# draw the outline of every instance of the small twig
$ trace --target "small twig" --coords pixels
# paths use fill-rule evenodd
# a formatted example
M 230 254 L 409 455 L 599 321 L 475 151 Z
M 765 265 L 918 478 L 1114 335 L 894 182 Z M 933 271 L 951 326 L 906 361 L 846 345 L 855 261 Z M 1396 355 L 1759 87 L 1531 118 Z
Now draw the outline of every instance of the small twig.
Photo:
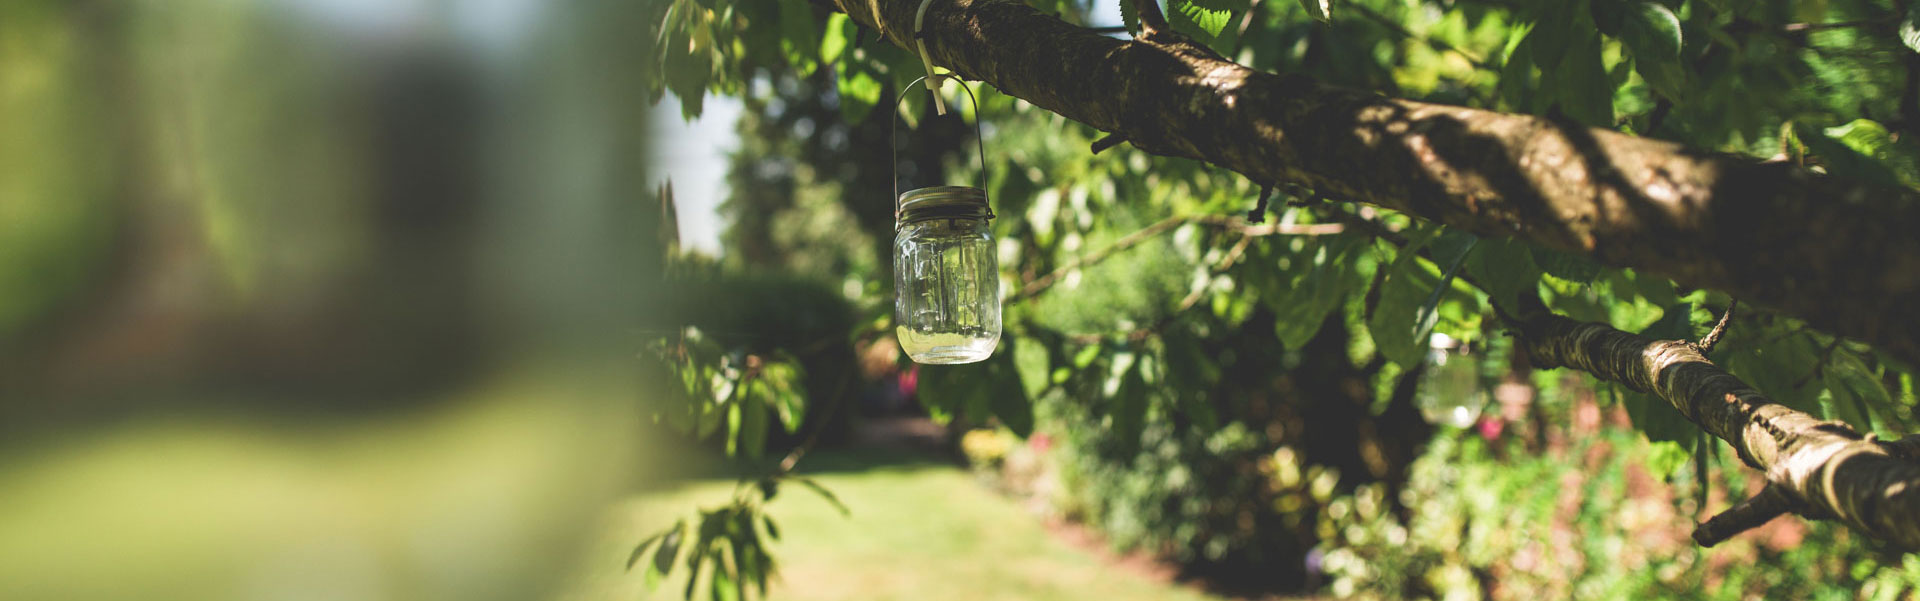
M 1151 42 L 1156 41 L 1173 32 L 1158 4 L 1157 0 L 1129 0 L 1134 5 L 1140 27 L 1140 32 L 1136 39 Z
M 821 432 L 827 429 L 827 425 L 841 403 L 847 384 L 852 379 L 853 369 L 849 368 L 842 376 L 833 395 L 829 397 L 830 404 L 818 415 L 819 422 L 802 443 L 791 450 L 782 460 L 775 471 L 770 477 L 777 478 L 789 473 L 803 456 L 818 444 Z
M 1110 245 L 1097 251 L 1077 257 L 1066 264 L 1024 286 L 1019 292 L 1004 303 L 1010 305 L 1035 296 L 1049 288 L 1068 273 L 1088 265 L 1101 261 L 1118 252 L 1129 248 L 1154 236 L 1187 222 L 1190 218 L 1177 216 L 1167 218 L 1124 236 Z
M 1293 224 L 1249 225 L 1236 218 L 1214 215 L 1191 215 L 1170 217 L 1128 234 L 1107 247 L 1078 257 L 1064 265 L 1028 283 L 1004 302 L 1009 306 L 1036 296 L 1054 285 L 1068 273 L 1099 262 L 1159 234 L 1188 223 L 1223 229 L 1247 239 L 1272 235 L 1326 235 L 1337 234 L 1345 230 L 1344 224 Z
M 1451 52 L 1465 59 L 1473 68 L 1498 74 L 1499 70 L 1493 67 L 1480 58 L 1443 40 L 1417 35 L 1400 23 L 1357 3 L 1348 3 L 1342 7 L 1350 10 L 1385 28 L 1390 32 L 1399 37 L 1422 43 L 1439 52 Z
M 1714 327 L 1702 338 L 1695 345 L 1702 355 L 1709 354 L 1722 338 L 1728 326 L 1736 311 L 1738 299 L 1731 299 L 1727 308 Z
M 1264 223 L 1273 189 L 1273 185 L 1263 185 L 1255 207 L 1247 213 L 1247 221 L 1251 223 Z
M 1257 15 L 1261 8 L 1262 0 L 1251 0 L 1248 7 L 1244 12 L 1237 28 L 1233 47 L 1230 56 L 1239 56 L 1245 44 L 1245 36 L 1252 23 L 1256 20 Z
M 1175 309 L 1152 324 L 1122 333 L 1118 336 L 1130 343 L 1141 341 L 1155 334 L 1175 321 L 1178 317 L 1194 307 L 1206 296 L 1207 286 L 1202 286 L 1195 289 L 1182 299 Z M 1209 270 L 1210 275 L 1222 273 L 1233 266 L 1243 255 L 1253 238 L 1245 237 L 1232 246 L 1222 259 Z M 1111 335 L 1101 334 L 1082 334 L 1068 337 L 1070 341 L 1080 344 L 1098 344 Z
M 1861 20 L 1854 21 L 1819 23 L 1791 23 L 1780 26 L 1780 31 L 1786 33 L 1795 33 L 1859 27 L 1871 27 L 1889 25 L 1891 21 L 1879 20 Z
M 1702 547 L 1712 547 L 1738 534 L 1759 526 L 1794 509 L 1792 501 L 1779 486 L 1769 483 L 1758 494 L 1737 504 L 1696 527 L 1691 536 Z
M 1090 146 L 1092 153 L 1096 155 L 1110 148 L 1126 141 L 1126 139 L 1119 134 L 1109 134 L 1093 141 Z
M 1375 220 L 1361 215 L 1338 210 L 1333 210 L 1328 212 L 1337 221 L 1365 232 L 1375 237 L 1386 241 L 1398 247 L 1405 247 L 1409 241 L 1404 235 Z

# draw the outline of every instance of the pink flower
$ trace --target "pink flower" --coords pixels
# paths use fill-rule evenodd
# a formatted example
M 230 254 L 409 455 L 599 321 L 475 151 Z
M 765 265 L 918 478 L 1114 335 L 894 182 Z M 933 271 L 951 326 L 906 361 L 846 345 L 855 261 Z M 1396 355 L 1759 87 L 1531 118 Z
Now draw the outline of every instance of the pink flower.
M 1489 441 L 1493 441 L 1499 438 L 1503 431 L 1505 422 L 1495 417 L 1489 416 L 1481 419 L 1477 425 L 1477 429 L 1480 435 L 1485 439 Z

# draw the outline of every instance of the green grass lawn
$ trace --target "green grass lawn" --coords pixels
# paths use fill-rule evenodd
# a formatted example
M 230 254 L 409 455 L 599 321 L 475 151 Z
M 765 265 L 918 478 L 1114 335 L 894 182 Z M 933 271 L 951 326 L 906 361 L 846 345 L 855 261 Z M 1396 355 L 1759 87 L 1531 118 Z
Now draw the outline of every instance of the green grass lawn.
M 1094 552 L 1069 545 L 1050 534 L 1037 517 L 1012 500 L 987 489 L 961 468 L 892 450 L 872 449 L 818 453 L 802 462 L 804 472 L 810 466 L 817 481 L 836 494 L 852 512 L 845 517 L 823 498 L 798 486 L 786 487 L 767 507 L 782 531 L 782 539 L 771 547 L 781 569 L 768 595 L 775 601 L 834 600 L 978 601 L 1027 599 L 1178 600 L 1210 598 L 1188 587 L 1166 583 L 1105 561 Z M 680 599 L 684 588 L 685 568 L 650 593 L 645 592 L 639 569 L 626 573 L 623 565 L 635 542 L 697 509 L 726 503 L 735 485 L 729 480 L 705 480 L 628 500 L 616 509 L 605 530 L 609 537 L 592 556 L 594 564 L 583 586 L 568 599 Z

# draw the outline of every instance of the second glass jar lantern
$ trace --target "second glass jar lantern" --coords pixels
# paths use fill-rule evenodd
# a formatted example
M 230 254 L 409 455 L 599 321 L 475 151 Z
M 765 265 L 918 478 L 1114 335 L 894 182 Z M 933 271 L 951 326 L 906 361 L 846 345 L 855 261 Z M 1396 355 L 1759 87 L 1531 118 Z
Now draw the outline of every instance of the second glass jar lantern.
M 896 294 L 896 339 L 913 361 L 928 364 L 957 364 L 978 362 L 990 356 L 999 342 L 1002 323 L 996 245 L 988 225 L 993 217 L 985 190 L 984 142 L 980 139 L 981 187 L 934 186 L 898 193 L 897 147 L 894 152 L 896 239 L 893 247 Z M 977 100 L 962 81 L 959 85 L 978 110 Z M 908 89 L 928 79 L 922 77 L 901 90 L 903 103 Z M 937 85 L 925 84 L 931 93 L 938 94 Z M 976 113 L 976 138 L 980 135 Z

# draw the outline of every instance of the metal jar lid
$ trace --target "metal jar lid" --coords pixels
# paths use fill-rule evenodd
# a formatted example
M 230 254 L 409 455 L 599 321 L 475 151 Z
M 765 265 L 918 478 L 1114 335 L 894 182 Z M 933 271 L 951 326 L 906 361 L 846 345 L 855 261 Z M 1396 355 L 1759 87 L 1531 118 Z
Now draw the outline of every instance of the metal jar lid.
M 897 200 L 896 226 L 930 219 L 953 218 L 991 219 L 995 216 L 990 209 L 985 191 L 979 188 L 967 186 L 937 186 L 911 190 L 901 194 Z

